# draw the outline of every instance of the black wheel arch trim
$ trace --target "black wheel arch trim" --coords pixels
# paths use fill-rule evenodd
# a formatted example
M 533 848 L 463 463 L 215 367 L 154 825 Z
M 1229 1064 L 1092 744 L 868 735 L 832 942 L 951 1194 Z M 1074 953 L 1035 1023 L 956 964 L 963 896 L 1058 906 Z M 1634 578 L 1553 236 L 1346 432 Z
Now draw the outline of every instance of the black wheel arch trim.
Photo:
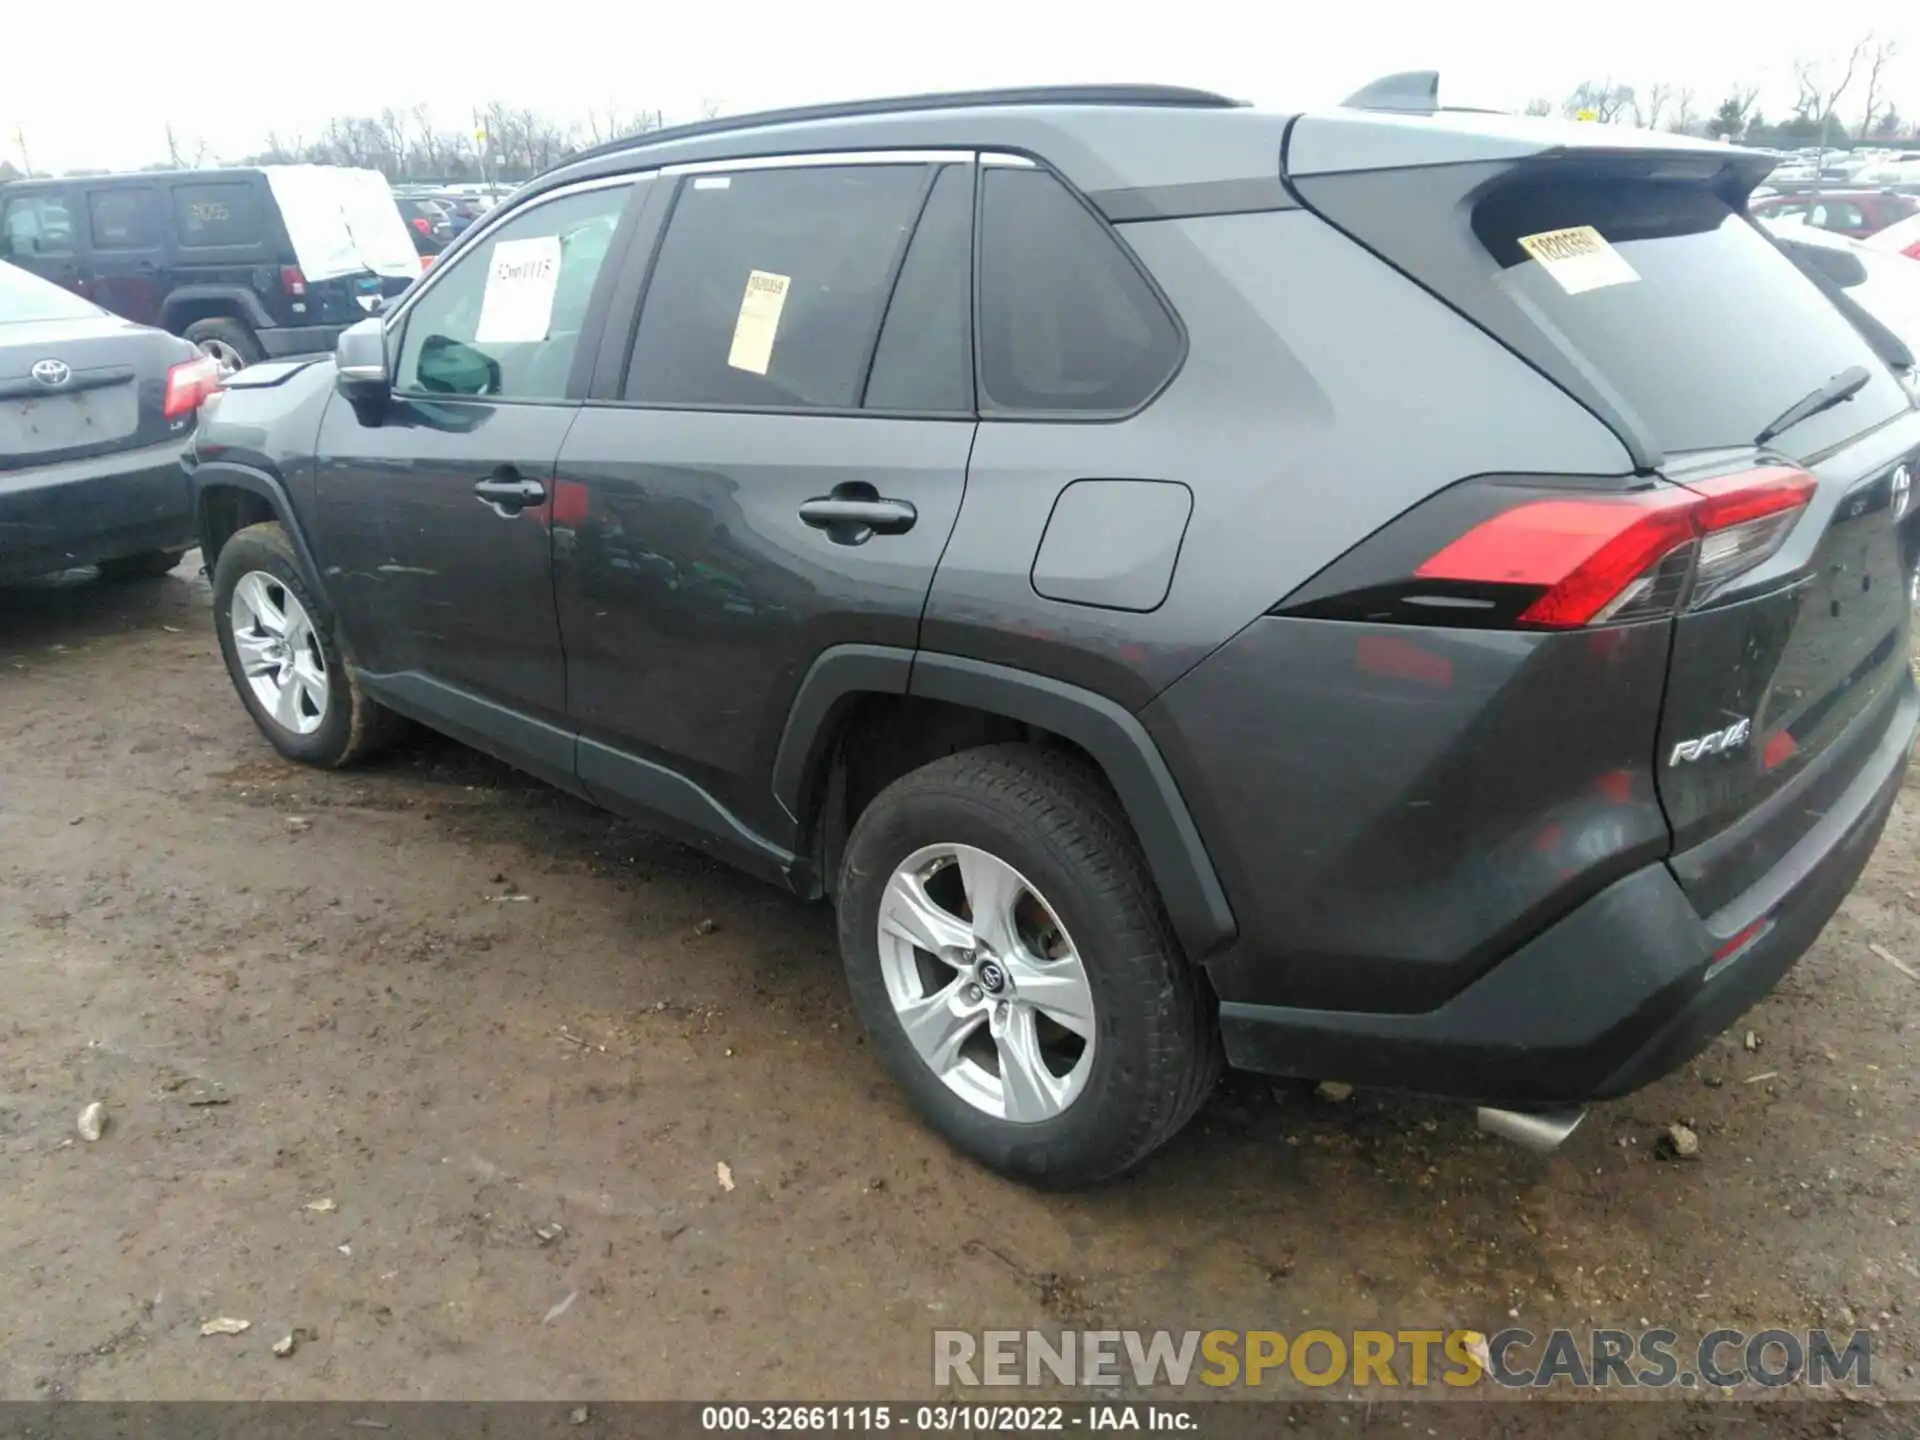
M 176 309 L 185 304 L 214 301 L 236 305 L 247 324 L 256 330 L 275 328 L 276 322 L 255 293 L 245 287 L 234 285 L 200 284 L 179 287 L 168 293 L 162 304 L 161 317 L 164 327 L 171 329 L 177 321 Z
M 209 460 L 190 466 L 189 473 L 193 490 L 195 522 L 206 568 L 211 576 L 220 548 L 213 543 L 213 527 L 208 505 L 209 492 L 224 489 L 237 490 L 252 494 L 265 502 L 288 534 L 305 581 L 324 602 L 329 598 L 319 567 L 296 520 L 293 506 L 283 483 L 268 472 L 232 461 Z
M 1102 768 L 1133 826 L 1177 934 L 1190 957 L 1199 961 L 1236 939 L 1237 927 L 1226 894 L 1183 796 L 1151 737 L 1130 711 L 1104 696 L 1045 676 L 964 657 L 876 646 L 848 645 L 827 649 L 812 663 L 796 694 L 775 760 L 773 778 L 776 799 L 791 816 L 800 816 L 832 742 L 834 724 L 844 705 L 865 693 L 905 694 L 970 707 L 1044 729 L 1079 745 Z

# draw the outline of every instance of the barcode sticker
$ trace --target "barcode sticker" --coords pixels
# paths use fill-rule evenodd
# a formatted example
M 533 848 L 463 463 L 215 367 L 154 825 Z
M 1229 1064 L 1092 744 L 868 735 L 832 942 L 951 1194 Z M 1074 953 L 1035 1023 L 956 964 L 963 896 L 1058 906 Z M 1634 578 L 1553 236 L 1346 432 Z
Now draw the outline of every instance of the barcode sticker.
M 1641 277 L 1593 226 L 1578 226 L 1520 237 L 1518 242 L 1531 258 L 1538 261 L 1564 292 L 1571 295 L 1609 286 L 1637 282 Z

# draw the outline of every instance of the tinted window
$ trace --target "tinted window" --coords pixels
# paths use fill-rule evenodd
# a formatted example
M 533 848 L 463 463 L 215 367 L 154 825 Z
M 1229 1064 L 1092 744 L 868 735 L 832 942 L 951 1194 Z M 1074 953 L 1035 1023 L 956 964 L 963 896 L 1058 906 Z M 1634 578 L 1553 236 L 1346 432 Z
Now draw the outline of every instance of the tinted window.
M 931 176 L 924 166 L 863 165 L 755 171 L 683 181 L 645 300 L 626 385 L 627 398 L 647 403 L 739 407 L 856 407 L 860 401 L 880 322 L 901 254 Z
M 970 263 L 973 208 L 973 166 L 944 166 L 924 208 L 889 303 L 864 397 L 867 409 L 968 412 L 973 408 Z
M 92 304 L 14 265 L 0 261 L 0 326 L 11 323 L 93 318 L 104 313 Z
M 564 399 L 590 300 L 631 189 L 615 186 L 567 196 L 524 209 L 452 262 L 406 314 L 396 388 L 420 393 L 524 399 Z
M 173 187 L 173 203 L 181 246 L 192 248 L 257 245 L 264 237 L 263 209 L 258 189 L 245 181 L 183 184 Z
M 156 248 L 163 240 L 164 222 L 158 191 L 149 187 L 121 187 L 90 192 L 88 196 L 89 222 L 93 247 L 97 250 Z
M 30 195 L 9 198 L 0 216 L 0 230 L 4 235 L 7 253 L 22 258 L 51 255 L 71 255 L 75 249 L 71 217 L 64 199 L 52 194 Z
M 1847 439 L 1906 405 L 1901 388 L 1849 322 L 1763 233 L 1703 186 L 1652 182 L 1592 181 L 1518 187 L 1484 200 L 1474 212 L 1474 229 L 1503 270 L 1502 283 L 1630 406 L 1667 451 L 1747 444 L 1775 417 L 1834 374 L 1856 364 L 1868 366 L 1876 380 L 1852 401 L 1805 421 L 1782 438 L 1790 453 L 1803 455 Z M 1615 253 L 1596 286 L 1585 285 L 1595 271 L 1554 259 L 1560 278 L 1521 244 L 1523 238 L 1552 253 L 1553 232 L 1588 227 Z M 1593 248 L 1584 231 L 1574 245 Z
M 1050 174 L 1037 169 L 989 167 L 983 171 L 980 284 L 981 402 L 994 408 L 1056 412 L 1129 410 L 1145 401 L 1168 377 L 1180 358 L 1180 333 L 1141 274 L 1100 220 Z
M 1860 207 L 1850 202 L 1838 201 L 1826 201 L 1814 205 L 1809 213 L 1809 222 L 1818 227 L 1833 230 L 1843 230 L 1864 228 L 1866 221 Z

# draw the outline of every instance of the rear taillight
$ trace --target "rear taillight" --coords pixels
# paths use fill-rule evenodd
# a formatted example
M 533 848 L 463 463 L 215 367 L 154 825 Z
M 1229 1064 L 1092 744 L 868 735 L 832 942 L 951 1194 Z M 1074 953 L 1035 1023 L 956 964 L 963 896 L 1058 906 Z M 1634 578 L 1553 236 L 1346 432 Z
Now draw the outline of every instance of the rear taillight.
M 1466 482 L 1416 508 L 1336 562 L 1275 609 L 1283 613 L 1392 622 L 1557 630 L 1658 617 L 1703 603 L 1777 551 L 1811 499 L 1817 482 L 1798 468 L 1766 467 L 1707 480 L 1631 491 L 1570 490 L 1527 480 Z
M 432 231 L 432 226 L 426 218 L 417 216 L 412 219 L 412 226 L 422 235 L 430 235 Z
M 301 297 L 307 295 L 307 282 L 301 269 L 297 266 L 282 266 L 280 272 L 281 283 L 284 293 L 290 296 Z
M 201 357 L 172 366 L 167 373 L 162 416 L 170 422 L 192 413 L 221 387 L 218 362 L 210 356 Z

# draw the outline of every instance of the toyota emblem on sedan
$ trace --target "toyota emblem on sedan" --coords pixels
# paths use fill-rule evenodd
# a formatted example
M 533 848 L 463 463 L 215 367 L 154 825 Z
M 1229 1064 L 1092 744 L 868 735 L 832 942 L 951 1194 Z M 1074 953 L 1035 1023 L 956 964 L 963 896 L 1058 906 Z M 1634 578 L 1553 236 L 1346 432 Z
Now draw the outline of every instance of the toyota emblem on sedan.
M 60 359 L 47 358 L 36 362 L 30 369 L 31 378 L 42 387 L 49 389 L 57 389 L 65 386 L 69 383 L 72 373 L 70 366 Z

